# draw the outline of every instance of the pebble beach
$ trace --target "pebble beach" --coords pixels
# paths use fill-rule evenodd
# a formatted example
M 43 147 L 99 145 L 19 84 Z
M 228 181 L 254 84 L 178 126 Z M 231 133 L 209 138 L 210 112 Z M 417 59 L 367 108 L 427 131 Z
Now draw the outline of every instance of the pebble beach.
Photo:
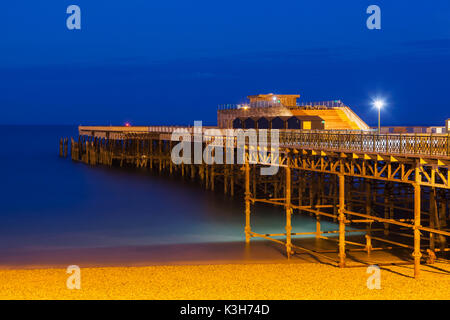
M 327 264 L 311 263 L 292 264 L 286 263 L 262 264 L 184 265 L 168 266 L 128 267 L 81 268 L 81 289 L 68 289 L 66 283 L 68 276 L 65 269 L 30 269 L 0 270 L 0 299 L 177 299 L 237 299 L 241 300 L 260 299 L 423 299 L 450 299 L 450 263 L 436 263 L 432 265 L 422 266 L 420 280 L 413 279 L 413 265 L 381 267 L 381 289 L 368 289 L 367 280 L 370 275 L 365 267 L 351 267 L 341 269 Z

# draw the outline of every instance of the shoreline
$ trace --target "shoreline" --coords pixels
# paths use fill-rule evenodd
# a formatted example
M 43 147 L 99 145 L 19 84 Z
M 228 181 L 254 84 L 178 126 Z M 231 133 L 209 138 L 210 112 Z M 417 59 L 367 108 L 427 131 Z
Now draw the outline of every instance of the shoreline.
M 135 267 L 169 265 L 242 264 L 273 263 L 308 263 L 317 262 L 330 263 L 328 259 L 319 259 L 306 253 L 295 254 L 289 261 L 286 256 L 284 247 L 270 241 L 258 239 L 253 239 L 248 246 L 243 241 L 227 242 L 194 243 L 178 244 L 163 244 L 132 246 L 60 248 L 37 249 L 39 248 L 0 250 L 0 270 L 29 269 L 65 268 L 69 265 L 77 265 L 81 267 Z M 400 250 L 374 251 L 369 255 L 363 251 L 348 253 L 347 265 L 364 264 L 411 263 L 410 253 L 400 248 Z M 337 246 L 334 241 L 312 238 L 297 238 L 293 243 L 312 250 L 320 249 L 326 251 L 336 251 L 322 254 L 333 259 L 337 259 Z M 352 236 L 351 240 L 362 241 L 360 236 Z M 348 249 L 361 249 L 349 244 Z

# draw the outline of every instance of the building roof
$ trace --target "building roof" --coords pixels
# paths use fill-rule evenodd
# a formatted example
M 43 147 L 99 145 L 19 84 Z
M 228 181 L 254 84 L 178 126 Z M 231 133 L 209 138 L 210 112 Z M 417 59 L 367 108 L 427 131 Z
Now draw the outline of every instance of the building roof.
M 270 94 L 266 94 L 250 95 L 246 97 L 249 99 L 258 99 L 256 98 L 265 99 L 269 99 L 275 97 L 273 96 L 277 97 L 282 98 L 280 97 L 293 98 L 298 98 L 301 96 L 297 94 L 280 94 L 268 93 Z

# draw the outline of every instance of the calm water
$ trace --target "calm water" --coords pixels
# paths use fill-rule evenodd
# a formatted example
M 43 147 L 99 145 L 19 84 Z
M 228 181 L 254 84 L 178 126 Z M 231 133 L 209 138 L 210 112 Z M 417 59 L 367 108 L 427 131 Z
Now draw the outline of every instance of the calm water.
M 40 127 L 2 126 L 0 130 L 3 139 L 0 151 L 0 162 L 2 170 L 0 240 L 0 249 L 20 249 L 35 250 L 69 248 L 85 248 L 188 243 L 206 243 L 243 241 L 243 201 L 202 189 L 198 184 L 152 175 L 145 171 L 125 170 L 113 168 L 92 167 L 58 157 L 58 141 L 60 136 L 76 136 L 76 127 Z M 270 232 L 283 232 L 285 227 L 282 209 L 270 207 L 256 207 L 252 216 L 252 226 L 255 231 Z M 294 216 L 293 223 L 295 232 L 315 230 L 315 220 L 309 217 Z M 333 225 L 324 223 L 323 229 L 329 229 Z

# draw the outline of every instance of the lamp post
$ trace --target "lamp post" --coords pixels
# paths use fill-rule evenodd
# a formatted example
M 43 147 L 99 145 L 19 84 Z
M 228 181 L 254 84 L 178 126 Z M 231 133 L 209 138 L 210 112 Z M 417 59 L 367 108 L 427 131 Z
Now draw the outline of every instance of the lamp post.
M 376 100 L 375 102 L 374 100 L 374 105 L 378 110 L 378 134 L 382 133 L 381 132 L 381 108 L 383 107 L 384 103 L 384 102 L 380 100 Z

